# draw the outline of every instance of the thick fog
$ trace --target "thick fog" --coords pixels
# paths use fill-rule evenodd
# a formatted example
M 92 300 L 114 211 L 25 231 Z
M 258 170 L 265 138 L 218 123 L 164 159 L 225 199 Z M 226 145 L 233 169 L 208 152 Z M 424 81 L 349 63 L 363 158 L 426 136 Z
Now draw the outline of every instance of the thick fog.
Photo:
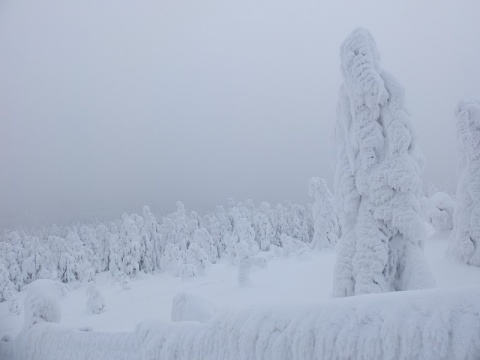
M 119 217 L 123 211 L 138 212 L 148 203 L 156 214 L 174 211 L 176 200 L 182 200 L 188 209 L 208 210 L 230 197 L 275 203 L 287 200 L 303 203 L 308 202 L 307 180 L 313 176 L 324 177 L 331 186 L 330 140 L 335 120 L 337 96 L 341 78 L 339 68 L 339 45 L 357 25 L 368 28 L 376 39 L 384 69 L 392 73 L 406 90 L 406 98 L 426 160 L 424 181 L 456 183 L 456 143 L 453 110 L 459 100 L 471 96 L 480 97 L 480 34 L 478 1 L 299 1 L 293 0 L 231 1 L 115 1 L 111 0 L 35 1 L 0 0 L 0 212 L 2 224 L 23 223 L 33 220 L 54 222 L 98 216 Z

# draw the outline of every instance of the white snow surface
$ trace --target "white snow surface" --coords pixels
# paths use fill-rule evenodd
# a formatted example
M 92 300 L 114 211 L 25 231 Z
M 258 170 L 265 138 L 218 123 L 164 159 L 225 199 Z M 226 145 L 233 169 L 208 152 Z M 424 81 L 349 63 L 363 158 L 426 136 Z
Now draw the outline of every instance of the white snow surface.
M 457 346 L 457 335 L 467 339 L 478 335 L 477 330 L 479 308 L 478 289 L 468 287 L 480 285 L 480 272 L 478 268 L 466 265 L 455 259 L 444 258 L 449 232 L 436 233 L 430 228 L 431 237 L 425 242 L 425 253 L 438 285 L 441 289 L 429 291 L 409 291 L 375 296 L 367 295 L 344 299 L 329 299 L 331 292 L 335 251 L 307 252 L 287 258 L 269 259 L 266 269 L 252 268 L 250 287 L 240 287 L 237 282 L 238 267 L 224 262 L 210 266 L 202 276 L 183 281 L 166 273 L 143 275 L 132 281 L 130 290 L 125 290 L 107 274 L 98 274 L 96 284 L 101 291 L 108 305 L 106 311 L 96 315 L 89 314 L 85 308 L 87 283 L 62 295 L 64 288 L 57 293 L 57 300 L 62 312 L 61 324 L 38 324 L 33 327 L 37 330 L 29 334 L 28 341 L 51 341 L 63 339 L 73 345 L 68 347 L 57 345 L 59 349 L 47 348 L 50 360 L 58 358 L 73 359 L 78 355 L 65 356 L 78 345 L 85 341 L 94 346 L 101 343 L 106 352 L 96 352 L 85 348 L 82 359 L 122 359 L 116 352 L 125 343 L 132 349 L 142 337 L 145 350 L 158 351 L 158 338 L 154 341 L 151 329 L 148 339 L 143 337 L 141 328 L 153 329 L 160 327 L 155 336 L 168 333 L 172 335 L 170 346 L 179 346 L 179 334 L 185 331 L 185 341 L 190 341 L 196 328 L 203 334 L 216 329 L 211 322 L 204 324 L 197 322 L 170 323 L 173 299 L 178 293 L 185 292 L 202 298 L 220 309 L 214 320 L 237 331 L 244 314 L 250 321 L 242 323 L 245 329 L 256 329 L 265 340 L 268 326 L 278 326 L 279 331 L 290 317 L 297 319 L 287 329 L 298 331 L 308 325 L 315 324 L 343 338 L 346 346 L 354 346 L 355 340 L 347 338 L 377 331 L 395 331 L 410 336 L 410 331 L 417 322 L 423 334 L 437 336 L 449 346 Z M 23 326 L 23 317 L 9 313 L 7 304 L 3 301 L 0 305 L 0 338 L 6 335 L 16 338 Z M 477 351 L 472 345 L 469 355 L 460 349 L 453 358 L 468 358 Z M 387 319 L 394 329 L 389 327 L 375 330 L 381 319 Z M 7 352 L 13 342 L 0 342 L 0 354 Z M 455 328 L 451 339 L 446 337 L 445 326 Z M 373 345 L 376 338 L 367 343 L 379 351 L 387 343 Z M 422 353 L 423 358 L 443 358 L 434 354 Z M 409 318 L 412 324 L 402 320 L 412 311 L 417 315 Z M 246 331 L 241 343 L 237 342 L 235 346 L 249 343 Z M 289 342 L 294 333 L 281 331 Z M 263 328 L 255 314 L 267 320 Z M 48 282 L 53 291 L 58 291 L 56 283 Z M 439 322 L 437 327 L 432 319 L 427 329 L 428 316 Z M 438 350 L 442 354 L 449 351 L 439 345 Z M 411 325 L 411 328 L 400 329 L 399 324 Z M 80 328 L 92 328 L 92 332 L 79 331 Z M 27 291 L 20 291 L 19 295 L 23 300 Z M 354 326 L 361 326 L 362 332 L 356 332 Z M 386 332 L 377 337 L 383 339 L 390 332 Z M 316 318 L 323 315 L 325 324 Z M 144 319 L 155 319 L 150 325 Z M 135 335 L 135 327 L 141 323 Z M 348 316 L 350 322 L 343 323 Z M 366 320 L 365 324 L 358 319 Z M 197 340 L 203 339 L 198 335 Z

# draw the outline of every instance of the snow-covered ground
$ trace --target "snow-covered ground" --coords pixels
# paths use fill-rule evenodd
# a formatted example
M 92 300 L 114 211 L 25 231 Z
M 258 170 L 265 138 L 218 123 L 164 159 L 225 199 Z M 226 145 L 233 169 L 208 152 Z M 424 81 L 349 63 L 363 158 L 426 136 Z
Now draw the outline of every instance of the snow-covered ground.
M 140 321 L 155 319 L 170 322 L 173 297 L 179 293 L 183 292 L 202 297 L 221 309 L 230 308 L 241 308 L 251 305 L 312 305 L 329 297 L 332 287 L 333 269 L 335 258 L 335 250 L 319 252 L 307 252 L 287 258 L 273 258 L 268 260 L 268 266 L 264 269 L 254 269 L 250 274 L 250 286 L 239 286 L 237 281 L 238 267 L 223 263 L 209 267 L 204 275 L 186 280 L 161 273 L 150 275 L 143 275 L 131 282 L 129 290 L 124 290 L 105 273 L 97 277 L 97 285 L 106 302 L 106 310 L 99 314 L 92 314 L 87 311 L 86 285 L 73 289 L 58 299 L 62 313 L 61 324 L 66 327 L 87 328 L 101 332 L 132 332 Z M 430 235 L 425 244 L 425 253 L 438 286 L 442 288 L 480 286 L 480 268 L 465 265 L 453 259 L 446 258 L 445 253 L 449 232 L 437 233 L 430 229 Z M 14 337 L 19 333 L 23 324 L 23 315 L 13 315 L 9 313 L 7 303 L 0 304 L 0 338 L 6 335 Z M 25 295 L 25 290 L 20 293 L 22 302 Z

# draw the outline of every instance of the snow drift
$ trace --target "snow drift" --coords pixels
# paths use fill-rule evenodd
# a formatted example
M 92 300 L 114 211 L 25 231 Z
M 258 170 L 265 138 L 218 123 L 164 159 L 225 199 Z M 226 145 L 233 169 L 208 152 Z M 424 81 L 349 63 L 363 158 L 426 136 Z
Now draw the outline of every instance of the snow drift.
M 477 359 L 480 355 L 480 287 L 459 289 L 425 290 L 360 296 L 326 301 L 316 306 L 296 308 L 274 307 L 256 308 L 223 312 L 206 324 L 187 322 L 173 324 L 156 322 L 141 323 L 137 328 L 138 339 L 143 345 L 143 360 L 174 359 L 196 360 L 205 359 L 300 359 Z
M 221 311 L 206 323 L 188 321 L 169 323 L 150 321 L 139 324 L 135 333 L 97 333 L 65 328 L 57 324 L 42 322 L 23 330 L 15 341 L 18 359 L 54 360 L 61 359 L 128 359 L 132 360 L 187 359 L 193 360 L 206 359 L 276 359 L 393 359 L 479 359 L 480 352 L 480 287 L 466 288 L 425 290 L 368 295 L 326 300 L 314 306 L 290 307 L 254 307 L 241 310 Z

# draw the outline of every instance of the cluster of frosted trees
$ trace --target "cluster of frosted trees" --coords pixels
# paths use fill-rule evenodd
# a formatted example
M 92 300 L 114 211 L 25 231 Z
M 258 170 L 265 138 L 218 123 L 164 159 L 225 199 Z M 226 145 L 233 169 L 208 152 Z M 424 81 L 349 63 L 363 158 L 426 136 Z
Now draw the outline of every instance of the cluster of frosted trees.
M 189 215 L 181 202 L 177 202 L 177 210 L 158 221 L 146 205 L 143 209 L 143 214 L 124 215 L 121 221 L 96 226 L 52 227 L 31 231 L 13 231 L 5 234 L 0 244 L 0 301 L 7 300 L 24 285 L 38 279 L 51 279 L 69 283 L 93 281 L 95 274 L 108 270 L 123 287 L 128 287 L 129 279 L 135 277 L 139 272 L 150 273 L 156 270 L 167 271 L 175 276 L 188 277 L 201 274 L 205 268 L 223 258 L 237 265 L 244 256 L 254 256 L 261 251 L 271 251 L 277 254 L 310 244 L 314 231 L 311 205 L 303 206 L 290 203 L 273 207 L 264 202 L 257 208 L 250 199 L 240 204 L 231 200 L 227 210 L 219 205 L 214 212 L 201 216 L 193 210 Z M 239 254 L 240 241 L 249 255 Z

